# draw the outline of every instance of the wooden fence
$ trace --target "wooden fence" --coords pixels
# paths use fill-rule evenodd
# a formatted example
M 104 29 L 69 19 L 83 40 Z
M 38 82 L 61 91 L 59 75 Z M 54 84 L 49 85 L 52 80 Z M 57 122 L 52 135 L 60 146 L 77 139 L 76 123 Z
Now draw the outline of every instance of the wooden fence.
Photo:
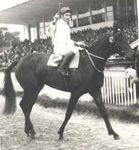
M 136 89 L 136 85 L 131 83 L 131 79 L 128 76 L 124 71 L 105 71 L 104 74 L 104 84 L 102 88 L 102 96 L 104 100 L 105 103 L 110 104 L 120 105 L 127 106 L 132 105 L 137 103 Z

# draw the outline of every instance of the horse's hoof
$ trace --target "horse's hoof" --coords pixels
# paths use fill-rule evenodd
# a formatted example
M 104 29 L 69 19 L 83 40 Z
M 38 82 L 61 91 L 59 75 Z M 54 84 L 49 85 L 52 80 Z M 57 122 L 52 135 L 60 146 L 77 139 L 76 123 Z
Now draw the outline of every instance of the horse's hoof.
M 59 135 L 59 140 L 63 140 L 63 135 Z
M 120 138 L 121 137 L 117 134 L 115 135 L 113 135 L 113 137 L 115 140 L 119 140 Z
M 35 132 L 30 132 L 28 136 L 32 139 L 35 139 Z
M 59 136 L 59 140 L 63 140 L 63 135 L 59 133 L 58 132 Z
M 32 140 L 35 139 L 35 133 L 34 135 L 32 134 L 31 133 L 30 137 Z
M 58 133 L 59 137 L 59 140 L 62 140 L 63 138 L 63 132 L 62 131 L 64 130 L 59 129 Z

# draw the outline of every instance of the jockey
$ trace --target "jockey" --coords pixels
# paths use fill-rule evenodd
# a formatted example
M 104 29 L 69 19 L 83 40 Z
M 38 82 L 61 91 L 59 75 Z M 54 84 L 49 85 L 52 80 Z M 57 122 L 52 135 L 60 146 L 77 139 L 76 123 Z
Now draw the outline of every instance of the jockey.
M 56 27 L 53 39 L 54 51 L 55 54 L 59 54 L 63 56 L 64 56 L 63 60 L 58 69 L 59 72 L 63 75 L 68 75 L 68 72 L 67 72 L 69 64 L 72 59 L 74 55 L 75 54 L 77 53 L 79 49 L 82 49 L 79 47 L 75 45 L 79 45 L 74 41 L 72 40 L 70 35 L 71 33 L 70 25 L 69 24 L 71 20 L 71 9 L 68 7 L 64 7 L 60 9 L 59 16 L 60 14 L 58 21 L 56 23 Z

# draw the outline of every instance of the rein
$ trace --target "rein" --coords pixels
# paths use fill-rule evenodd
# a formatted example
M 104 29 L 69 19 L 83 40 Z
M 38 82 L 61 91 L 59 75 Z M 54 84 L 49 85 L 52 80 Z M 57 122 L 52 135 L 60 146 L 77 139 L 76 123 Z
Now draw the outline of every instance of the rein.
M 86 51 L 88 54 L 89 55 L 90 55 L 97 58 L 104 60 L 106 58 L 98 56 L 93 54 L 86 50 Z
M 103 57 L 98 56 L 91 53 L 86 50 L 85 50 L 87 54 L 92 65 L 99 73 L 103 73 L 103 71 L 97 68 L 95 64 L 91 58 L 90 55 L 96 58 L 103 60 L 105 60 L 105 58 Z

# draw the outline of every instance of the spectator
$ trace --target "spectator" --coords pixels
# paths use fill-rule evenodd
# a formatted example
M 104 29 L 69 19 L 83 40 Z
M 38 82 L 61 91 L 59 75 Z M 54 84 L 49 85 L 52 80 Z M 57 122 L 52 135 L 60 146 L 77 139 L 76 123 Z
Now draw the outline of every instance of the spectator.
M 52 53 L 53 51 L 52 43 L 50 38 L 46 38 L 48 39 L 35 40 L 34 42 L 30 42 L 29 40 L 25 40 L 19 44 L 14 45 L 8 50 L 6 50 L 0 53 L 0 66 L 7 66 L 16 59 L 18 59 L 30 53 L 38 52 L 45 53 Z M 105 34 L 110 33 L 114 30 L 113 29 L 112 27 L 104 27 L 106 28 L 101 28 L 98 30 L 86 29 L 88 30 L 79 31 L 76 33 L 72 33 L 72 35 L 71 36 L 74 41 L 83 41 L 89 46 L 90 46 L 97 40 L 105 35 Z M 123 24 L 122 27 L 123 32 L 125 36 L 129 43 L 131 43 L 137 39 L 137 28 L 136 26 L 132 24 L 132 26 L 128 26 L 125 24 Z

